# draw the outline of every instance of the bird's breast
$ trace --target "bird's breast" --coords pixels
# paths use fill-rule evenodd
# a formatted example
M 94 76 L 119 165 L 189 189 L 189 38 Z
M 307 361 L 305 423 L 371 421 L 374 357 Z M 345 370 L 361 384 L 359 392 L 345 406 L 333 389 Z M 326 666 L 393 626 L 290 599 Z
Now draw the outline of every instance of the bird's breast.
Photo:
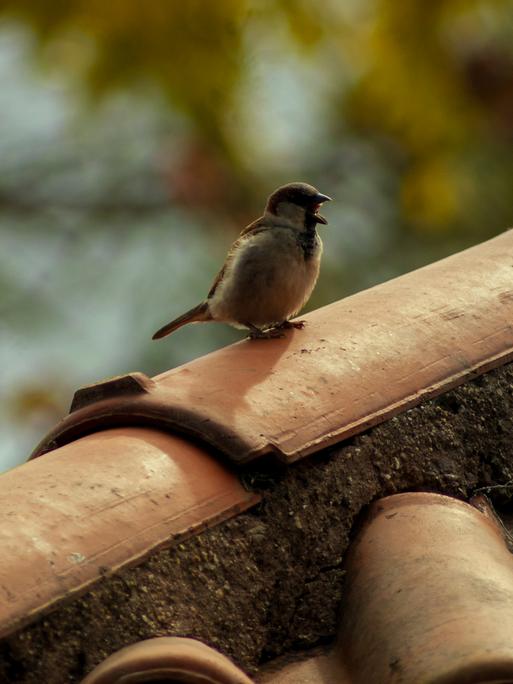
M 283 321 L 298 311 L 310 296 L 317 280 L 322 250 L 322 243 L 317 233 L 313 235 L 301 235 L 295 230 L 275 227 L 252 236 L 243 241 L 227 268 L 222 281 L 209 302 L 209 308 L 214 318 L 241 324 L 248 323 L 260 326 Z

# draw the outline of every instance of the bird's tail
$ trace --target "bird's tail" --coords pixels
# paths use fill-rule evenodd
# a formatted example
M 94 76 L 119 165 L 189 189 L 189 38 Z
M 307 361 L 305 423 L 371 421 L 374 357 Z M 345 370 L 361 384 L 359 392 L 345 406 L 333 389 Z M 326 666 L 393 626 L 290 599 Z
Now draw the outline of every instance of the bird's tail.
M 210 314 L 207 302 L 202 302 L 185 313 L 167 324 L 158 330 L 152 337 L 153 340 L 165 337 L 184 325 L 194 322 L 212 320 L 211 314 Z

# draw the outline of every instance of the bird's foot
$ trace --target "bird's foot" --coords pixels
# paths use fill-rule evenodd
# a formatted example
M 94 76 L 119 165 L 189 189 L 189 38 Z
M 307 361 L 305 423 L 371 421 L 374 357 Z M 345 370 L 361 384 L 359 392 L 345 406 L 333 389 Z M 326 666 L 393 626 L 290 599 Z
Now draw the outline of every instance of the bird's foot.
M 307 322 L 303 320 L 295 321 L 284 320 L 283 322 L 278 325 L 277 325 L 275 329 L 292 329 L 290 328 L 299 329 L 304 329 L 306 323 Z
M 283 333 L 280 329 L 276 328 L 271 328 L 266 330 L 262 330 L 251 324 L 246 324 L 250 331 L 248 337 L 251 339 L 272 339 L 285 337 Z

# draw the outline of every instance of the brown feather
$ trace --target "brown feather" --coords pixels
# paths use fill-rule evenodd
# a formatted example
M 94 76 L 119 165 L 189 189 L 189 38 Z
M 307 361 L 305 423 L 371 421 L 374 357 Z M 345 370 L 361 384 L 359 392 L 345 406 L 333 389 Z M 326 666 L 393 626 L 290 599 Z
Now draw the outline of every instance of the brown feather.
M 212 319 L 208 309 L 208 302 L 202 302 L 202 303 L 194 307 L 188 311 L 159 329 L 152 337 L 152 339 L 159 339 L 170 334 L 179 328 L 189 323 L 201 321 L 208 321 Z
M 229 259 L 231 253 L 229 253 L 224 264 L 222 268 L 217 275 L 207 295 L 207 299 L 210 299 L 214 294 L 218 286 L 221 282 L 224 276 L 227 266 Z
M 213 283 L 208 293 L 207 298 L 208 299 L 212 298 L 218 286 L 222 281 L 227 268 L 243 240 L 251 235 L 253 235 L 261 230 L 266 230 L 270 227 L 264 222 L 264 217 L 261 217 L 244 228 L 241 232 L 239 236 L 229 249 L 224 265 L 215 278 Z
M 263 216 L 258 219 L 254 221 L 244 228 L 240 233 L 239 238 L 236 242 L 237 242 L 244 236 L 258 232 L 263 229 L 269 229 L 269 222 Z

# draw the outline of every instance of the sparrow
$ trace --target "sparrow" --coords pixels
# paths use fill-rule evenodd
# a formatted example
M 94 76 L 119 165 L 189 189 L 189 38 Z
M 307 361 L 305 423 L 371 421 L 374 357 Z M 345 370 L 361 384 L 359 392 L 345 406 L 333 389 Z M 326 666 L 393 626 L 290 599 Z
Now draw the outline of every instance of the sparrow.
M 278 188 L 268 197 L 263 216 L 244 228 L 229 250 L 223 266 L 215 279 L 205 300 L 158 330 L 151 339 L 163 338 L 188 323 L 212 321 L 225 322 L 235 327 L 249 329 L 249 338 L 268 338 L 281 337 L 285 328 L 304 328 L 304 321 L 290 321 L 302 308 L 309 298 L 318 278 L 323 245 L 317 230 L 317 224 L 327 224 L 327 220 L 318 213 L 319 206 L 332 199 L 307 183 L 295 182 Z

